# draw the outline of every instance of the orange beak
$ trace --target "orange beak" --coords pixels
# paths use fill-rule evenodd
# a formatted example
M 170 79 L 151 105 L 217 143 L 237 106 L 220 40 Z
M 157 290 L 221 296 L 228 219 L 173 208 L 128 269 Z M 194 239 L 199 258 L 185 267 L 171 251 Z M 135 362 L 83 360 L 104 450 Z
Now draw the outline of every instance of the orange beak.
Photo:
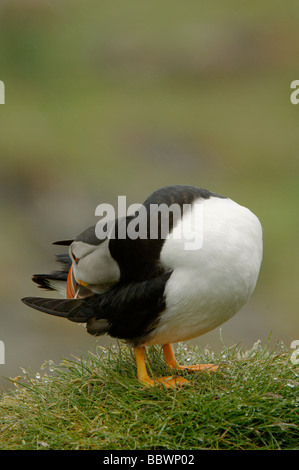
M 67 285 L 66 290 L 67 298 L 72 299 L 74 298 L 76 293 L 74 287 L 73 283 L 72 266 L 71 266 L 69 270 L 69 271 L 67 279 Z
M 83 281 L 75 279 L 75 278 L 72 271 L 73 265 L 71 265 L 71 266 L 68 273 L 67 281 L 66 294 L 68 299 L 80 298 L 85 297 L 92 294 L 86 287 L 89 285 Z

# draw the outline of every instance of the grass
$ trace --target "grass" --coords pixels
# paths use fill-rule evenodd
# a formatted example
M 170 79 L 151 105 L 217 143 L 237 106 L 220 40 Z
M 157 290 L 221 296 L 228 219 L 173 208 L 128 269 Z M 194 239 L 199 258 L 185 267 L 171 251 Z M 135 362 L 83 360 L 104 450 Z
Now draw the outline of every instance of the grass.
M 299 413 L 298 380 L 299 368 L 290 359 L 291 352 L 280 343 L 273 351 L 256 343 L 251 350 L 244 351 L 238 346 L 224 349 L 219 355 L 206 349 L 202 351 L 195 347 L 178 346 L 177 357 L 182 363 L 213 362 L 222 364 L 216 373 L 197 373 L 179 372 L 189 377 L 190 384 L 182 388 L 171 390 L 163 388 L 146 388 L 137 381 L 135 361 L 131 350 L 123 346 L 107 350 L 100 348 L 94 353 L 88 353 L 85 357 L 72 360 L 63 360 L 61 364 L 55 365 L 50 361 L 43 364 L 41 373 L 34 374 L 24 371 L 23 376 L 13 379 L 16 389 L 2 395 L 0 402 L 0 446 L 1 450 L 64 449 L 140 450 L 253 449 L 299 449 Z M 151 374 L 159 376 L 169 373 L 163 361 L 160 347 L 148 348 L 148 366 Z

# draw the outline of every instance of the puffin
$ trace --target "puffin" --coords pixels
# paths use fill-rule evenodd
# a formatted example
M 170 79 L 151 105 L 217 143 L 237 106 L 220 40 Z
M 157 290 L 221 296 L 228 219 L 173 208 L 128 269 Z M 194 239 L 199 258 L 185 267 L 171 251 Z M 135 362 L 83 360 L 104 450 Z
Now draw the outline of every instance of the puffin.
M 185 377 L 177 374 L 178 370 L 199 371 L 217 371 L 218 365 L 210 364 L 181 365 L 176 361 L 173 344 L 194 339 L 216 328 L 234 316 L 247 302 L 255 289 L 261 265 L 263 248 L 262 227 L 258 217 L 248 209 L 229 198 L 203 188 L 187 185 L 169 185 L 154 191 L 137 210 L 125 216 L 102 220 L 73 239 L 54 242 L 54 245 L 68 246 L 68 253 L 56 255 L 61 268 L 48 274 L 34 274 L 32 280 L 42 289 L 59 292 L 64 298 L 25 297 L 21 300 L 28 306 L 39 311 L 85 325 L 88 333 L 95 336 L 108 335 L 121 341 L 134 349 L 138 380 L 146 386 L 164 385 L 167 389 L 190 383 Z M 146 347 L 161 344 L 165 362 L 172 374 L 165 377 L 150 377 L 146 365 Z

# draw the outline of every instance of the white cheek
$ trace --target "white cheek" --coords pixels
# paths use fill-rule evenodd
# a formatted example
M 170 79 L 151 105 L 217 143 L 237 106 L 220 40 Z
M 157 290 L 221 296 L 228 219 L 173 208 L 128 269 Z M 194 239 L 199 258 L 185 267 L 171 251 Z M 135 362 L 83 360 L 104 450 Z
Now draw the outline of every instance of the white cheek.
M 94 251 L 79 261 L 78 265 L 74 265 L 74 274 L 77 280 L 80 280 L 91 285 L 104 285 L 117 283 L 120 277 L 120 271 L 117 263 L 111 256 L 107 245 L 103 243 Z

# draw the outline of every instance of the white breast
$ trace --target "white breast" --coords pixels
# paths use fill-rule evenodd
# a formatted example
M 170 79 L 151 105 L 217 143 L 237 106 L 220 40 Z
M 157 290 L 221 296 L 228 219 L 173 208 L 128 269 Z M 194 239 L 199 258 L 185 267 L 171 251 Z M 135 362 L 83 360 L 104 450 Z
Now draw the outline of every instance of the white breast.
M 158 344 L 178 342 L 196 337 L 209 331 L 223 323 L 235 314 L 247 301 L 255 288 L 260 268 L 262 257 L 262 229 L 259 220 L 251 211 L 229 199 L 213 197 L 207 199 L 198 199 L 194 204 L 191 212 L 185 215 L 165 242 L 161 254 L 161 261 L 164 266 L 174 270 L 166 286 L 166 310 L 162 313 L 160 323 L 154 334 L 147 344 Z M 195 249 L 191 249 L 193 240 Z

